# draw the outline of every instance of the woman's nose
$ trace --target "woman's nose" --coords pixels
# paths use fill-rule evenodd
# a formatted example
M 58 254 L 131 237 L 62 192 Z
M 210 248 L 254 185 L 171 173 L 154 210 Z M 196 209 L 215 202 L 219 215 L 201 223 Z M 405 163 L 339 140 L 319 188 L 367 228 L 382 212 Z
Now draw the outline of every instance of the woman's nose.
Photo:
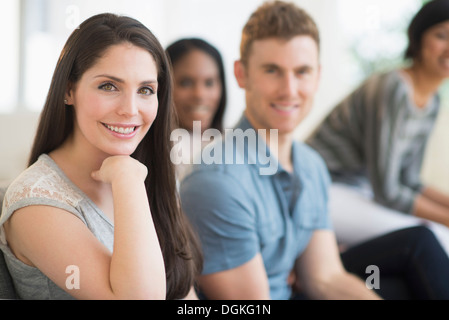
M 134 94 L 124 94 L 120 102 L 120 105 L 118 109 L 118 113 L 121 115 L 132 116 L 136 115 L 138 112 L 137 96 Z

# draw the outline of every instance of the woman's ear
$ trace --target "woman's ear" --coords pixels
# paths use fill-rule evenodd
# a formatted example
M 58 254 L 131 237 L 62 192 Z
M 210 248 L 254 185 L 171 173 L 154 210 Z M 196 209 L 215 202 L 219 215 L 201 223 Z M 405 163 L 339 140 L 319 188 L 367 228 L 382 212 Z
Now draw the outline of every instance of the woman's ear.
M 244 64 L 240 61 L 242 60 L 238 60 L 234 62 L 234 74 L 238 84 L 240 88 L 245 89 L 246 87 L 246 72 Z
M 64 103 L 67 105 L 74 105 L 74 92 L 73 87 L 71 83 L 69 83 L 67 87 L 67 89 L 64 98 Z

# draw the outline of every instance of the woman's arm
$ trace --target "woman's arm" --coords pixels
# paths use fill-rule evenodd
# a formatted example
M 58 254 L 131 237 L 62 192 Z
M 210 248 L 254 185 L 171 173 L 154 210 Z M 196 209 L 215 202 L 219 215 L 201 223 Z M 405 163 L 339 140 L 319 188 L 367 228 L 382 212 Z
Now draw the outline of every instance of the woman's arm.
M 106 159 L 99 171 L 93 173 L 94 178 L 111 184 L 114 203 L 114 247 L 111 262 L 110 274 L 112 290 L 129 299 L 144 297 L 151 299 L 165 299 L 165 268 L 155 228 L 152 219 L 144 182 L 147 174 L 147 168 L 129 156 L 115 156 Z
M 426 219 L 440 223 L 449 227 L 449 200 L 447 196 L 439 191 L 429 187 L 426 187 L 415 199 L 413 209 L 413 214 L 418 217 Z
M 112 253 L 98 240 L 81 220 L 72 214 L 58 208 L 47 206 L 31 206 L 20 209 L 15 212 L 5 226 L 8 243 L 17 257 L 25 263 L 38 268 L 59 286 L 77 299 L 165 299 L 165 268 L 143 182 L 146 176 L 146 168 L 135 160 L 129 157 L 116 156 L 106 159 L 100 170 L 92 174 L 95 179 L 111 184 L 114 204 L 114 249 Z M 80 287 L 76 288 L 66 285 L 70 275 L 66 273 L 68 266 L 74 266 L 78 273 Z
M 449 209 L 449 196 L 446 194 L 432 187 L 427 186 L 422 190 L 422 194 L 426 197 L 443 206 Z

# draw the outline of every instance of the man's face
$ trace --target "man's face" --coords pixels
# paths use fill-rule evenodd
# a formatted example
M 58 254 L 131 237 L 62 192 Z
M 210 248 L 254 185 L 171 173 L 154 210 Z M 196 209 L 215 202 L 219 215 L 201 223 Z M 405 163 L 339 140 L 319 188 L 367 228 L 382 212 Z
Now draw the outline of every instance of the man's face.
M 254 41 L 245 67 L 239 60 L 235 65 L 235 73 L 239 86 L 246 90 L 246 108 L 245 113 L 252 126 L 256 129 L 279 129 L 279 135 L 292 133 L 309 112 L 313 104 L 314 96 L 317 90 L 320 76 L 320 70 L 318 46 L 314 39 L 309 36 L 302 35 L 295 37 L 288 41 L 275 38 Z

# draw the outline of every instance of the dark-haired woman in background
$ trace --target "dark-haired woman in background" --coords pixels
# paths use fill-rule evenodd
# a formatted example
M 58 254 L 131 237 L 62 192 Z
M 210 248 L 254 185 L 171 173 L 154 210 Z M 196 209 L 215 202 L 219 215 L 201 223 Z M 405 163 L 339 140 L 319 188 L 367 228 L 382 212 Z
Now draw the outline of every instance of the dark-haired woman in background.
M 134 19 L 110 14 L 99 14 L 86 20 L 71 34 L 60 56 L 40 120 L 27 169 L 9 187 L 5 196 L 1 218 L 2 234 L 0 247 L 4 254 L 19 297 L 25 299 L 169 299 L 196 298 L 193 288 L 195 278 L 201 267 L 201 255 L 197 240 L 180 208 L 174 169 L 169 157 L 170 136 L 173 112 L 170 66 L 163 49 L 150 30 Z
M 411 63 L 405 68 L 371 76 L 333 110 L 308 140 L 309 144 L 318 151 L 325 160 L 333 178 L 333 183 L 330 193 L 330 211 L 339 242 L 351 245 L 374 236 L 403 227 L 424 223 L 429 225 L 438 237 L 445 249 L 449 253 L 449 197 L 432 187 L 423 185 L 420 177 L 422 163 L 427 141 L 434 126 L 440 105 L 438 90 L 445 79 L 449 78 L 449 0 L 434 0 L 425 4 L 413 18 L 408 30 L 409 44 L 406 54 Z
M 202 142 L 202 147 L 209 142 L 201 140 L 201 134 L 208 129 L 214 129 L 223 132 L 223 122 L 226 106 L 227 97 L 224 68 L 221 55 L 217 49 L 211 44 L 203 39 L 195 38 L 184 38 L 176 41 L 168 46 L 166 49 L 167 54 L 171 61 L 173 69 L 174 87 L 174 101 L 177 113 L 179 127 L 188 131 L 190 135 L 191 140 L 188 141 L 192 147 L 194 140 Z M 179 180 L 188 172 L 189 163 L 191 163 L 193 156 L 193 148 L 182 149 L 185 150 L 190 149 L 192 152 L 184 152 L 181 156 L 182 164 L 177 166 Z M 179 143 L 178 147 L 182 147 Z

